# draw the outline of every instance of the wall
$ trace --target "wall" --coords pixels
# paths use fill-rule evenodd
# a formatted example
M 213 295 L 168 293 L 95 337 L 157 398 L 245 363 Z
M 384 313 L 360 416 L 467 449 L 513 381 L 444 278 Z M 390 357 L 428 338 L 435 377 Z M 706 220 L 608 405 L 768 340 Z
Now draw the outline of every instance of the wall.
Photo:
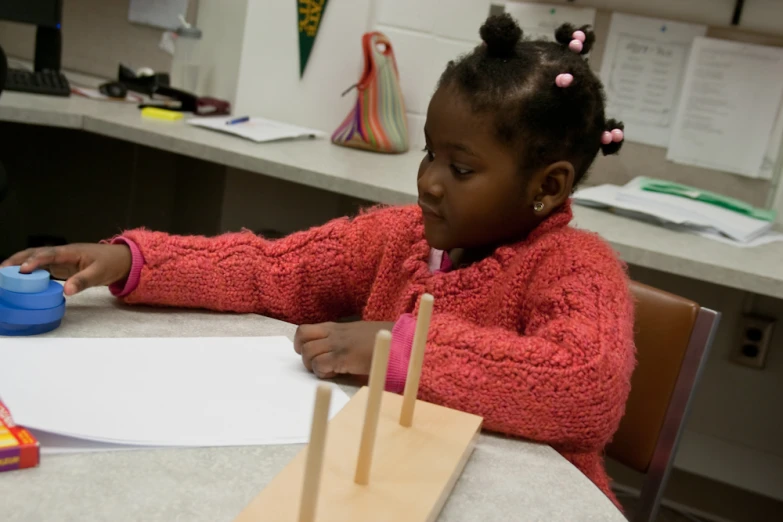
M 62 62 L 65 69 L 111 78 L 116 77 L 119 63 L 124 63 L 135 69 L 144 66 L 160 71 L 169 71 L 172 57 L 158 48 L 162 30 L 128 22 L 128 0 L 65 0 L 63 12 L 63 47 Z M 0 21 L 0 44 L 9 56 L 29 60 L 33 59 L 35 31 L 33 26 Z M 188 20 L 194 20 L 199 0 L 189 0 Z
M 245 23 L 247 16 L 247 0 L 199 0 L 197 25 L 202 31 L 201 54 L 200 59 L 202 67 L 197 92 L 206 95 L 214 96 L 235 103 L 236 99 Z
M 346 116 L 355 100 L 355 96 L 340 97 L 343 91 L 358 81 L 362 64 L 361 39 L 372 13 L 372 0 L 329 0 L 304 77 L 300 81 L 296 3 L 290 1 L 248 0 L 247 14 L 237 93 L 237 111 L 246 114 L 255 114 L 332 132 Z

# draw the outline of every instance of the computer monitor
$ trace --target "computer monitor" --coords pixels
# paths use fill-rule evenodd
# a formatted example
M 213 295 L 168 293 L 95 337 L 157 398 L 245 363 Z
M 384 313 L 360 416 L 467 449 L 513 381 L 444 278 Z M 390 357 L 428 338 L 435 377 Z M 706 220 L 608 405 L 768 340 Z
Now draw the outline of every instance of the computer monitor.
M 37 26 L 36 36 L 34 65 L 36 71 L 49 70 L 59 71 L 61 64 L 61 49 L 62 45 L 61 28 L 63 0 L 0 0 L 0 20 L 5 20 L 29 24 Z

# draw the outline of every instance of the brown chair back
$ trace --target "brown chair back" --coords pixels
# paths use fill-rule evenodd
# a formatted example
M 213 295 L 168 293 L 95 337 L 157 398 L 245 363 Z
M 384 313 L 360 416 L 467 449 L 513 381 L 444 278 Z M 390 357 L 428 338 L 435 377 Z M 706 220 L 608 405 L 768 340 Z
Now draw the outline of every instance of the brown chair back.
M 635 341 L 637 353 L 637 366 L 632 376 L 631 391 L 627 402 L 625 414 L 611 444 L 607 448 L 607 455 L 640 472 L 646 472 L 652 460 L 656 445 L 677 380 L 699 309 L 697 303 L 636 282 L 631 282 L 631 288 L 635 301 Z
M 607 455 L 633 469 L 646 474 L 634 520 L 639 521 L 654 520 L 665 487 L 693 394 L 719 322 L 720 314 L 684 298 L 632 281 L 631 290 L 635 300 L 635 341 L 637 353 L 637 366 L 632 377 L 630 394 L 626 406 L 626 412 L 612 441 L 606 448 Z

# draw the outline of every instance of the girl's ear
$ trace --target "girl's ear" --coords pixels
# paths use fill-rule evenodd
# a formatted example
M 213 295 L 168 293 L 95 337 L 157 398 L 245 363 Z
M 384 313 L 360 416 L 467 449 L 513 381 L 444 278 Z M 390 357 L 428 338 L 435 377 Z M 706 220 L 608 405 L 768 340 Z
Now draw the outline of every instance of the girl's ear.
M 537 216 L 544 217 L 548 216 L 551 212 L 563 205 L 570 196 L 573 188 L 575 174 L 575 170 L 571 162 L 565 161 L 558 161 L 541 170 L 534 175 L 533 183 L 536 188 L 533 203 L 535 212 Z

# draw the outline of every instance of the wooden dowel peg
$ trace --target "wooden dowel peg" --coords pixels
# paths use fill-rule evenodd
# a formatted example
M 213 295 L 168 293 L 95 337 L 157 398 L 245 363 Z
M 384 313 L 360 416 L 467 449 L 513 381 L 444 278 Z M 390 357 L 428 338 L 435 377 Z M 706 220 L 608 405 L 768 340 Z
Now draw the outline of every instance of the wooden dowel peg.
M 318 498 L 318 493 L 322 472 L 327 427 L 332 391 L 331 387 L 325 384 L 321 384 L 317 388 L 309 443 L 307 451 L 299 515 L 299 522 L 314 522 Z
M 389 331 L 383 330 L 377 333 L 368 386 L 368 394 L 365 417 L 362 432 L 358 458 L 354 480 L 356 484 L 368 485 L 373 452 L 379 418 L 382 395 L 384 390 L 390 349 L 391 335 Z
M 400 425 L 407 427 L 412 426 L 415 406 L 419 387 L 425 349 L 430 325 L 434 302 L 434 297 L 429 294 L 424 294 L 420 301 L 418 314 L 405 386 L 400 418 Z

